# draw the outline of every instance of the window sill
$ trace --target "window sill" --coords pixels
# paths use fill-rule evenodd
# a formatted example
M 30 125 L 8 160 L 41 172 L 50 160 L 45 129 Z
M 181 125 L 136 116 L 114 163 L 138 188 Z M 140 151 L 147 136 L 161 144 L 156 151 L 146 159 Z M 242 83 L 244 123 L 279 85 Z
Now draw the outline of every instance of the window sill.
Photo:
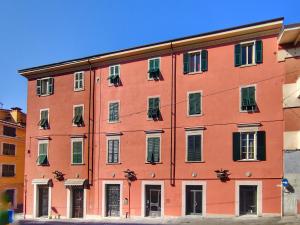
M 244 159 L 240 160 L 237 160 L 237 162 L 261 162 L 261 160 L 253 159 Z
M 108 163 L 107 161 L 106 165 L 121 165 L 121 163 L 120 162 L 116 163 Z
M 120 120 L 116 121 L 108 121 L 109 124 L 113 124 L 120 123 Z
M 241 110 L 240 108 L 240 113 L 256 113 L 259 111 L 255 109 L 256 110 Z
M 258 65 L 255 63 L 252 64 L 247 64 L 239 66 L 239 68 L 249 67 Z
M 47 129 L 40 127 L 38 128 L 41 130 L 50 130 L 50 128 L 45 128 Z
M 161 162 L 157 162 L 153 163 L 149 162 L 145 162 L 145 164 L 155 165 L 158 164 L 164 164 Z
M 200 71 L 196 71 L 198 72 L 192 72 L 184 74 L 185 75 L 193 75 L 202 74 L 204 72 Z
M 12 155 L 0 154 L 0 156 L 7 157 L 12 157 L 10 158 L 15 157 L 16 157 L 16 155 Z
M 185 161 L 185 163 L 205 163 L 205 161 Z
M 85 126 L 83 125 L 79 126 L 75 124 L 72 124 L 73 127 L 81 128 Z
M 38 95 L 38 97 L 44 97 L 52 95 L 50 94 L 41 94 L 43 95 Z
M 187 117 L 198 117 L 203 116 L 202 112 L 201 114 L 187 115 Z
M 86 90 L 83 88 L 79 89 L 74 89 L 74 92 L 80 92 Z
M 85 163 L 71 163 L 71 166 L 81 166 L 85 165 Z

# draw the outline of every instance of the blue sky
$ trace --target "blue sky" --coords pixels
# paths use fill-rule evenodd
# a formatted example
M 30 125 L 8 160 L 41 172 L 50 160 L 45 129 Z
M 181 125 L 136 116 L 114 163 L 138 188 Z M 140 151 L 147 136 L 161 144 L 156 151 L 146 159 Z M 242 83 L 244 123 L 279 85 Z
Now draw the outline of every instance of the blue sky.
M 151 43 L 224 28 L 285 16 L 285 24 L 300 22 L 300 0 L 287 0 L 279 2 L 272 0 L 233 1 L 201 0 L 83 0 L 0 0 L 0 79 L 0 100 L 6 109 L 17 105 L 26 111 L 26 100 L 27 86 L 26 79 L 17 74 L 17 70 L 30 67 L 76 58 L 129 47 Z

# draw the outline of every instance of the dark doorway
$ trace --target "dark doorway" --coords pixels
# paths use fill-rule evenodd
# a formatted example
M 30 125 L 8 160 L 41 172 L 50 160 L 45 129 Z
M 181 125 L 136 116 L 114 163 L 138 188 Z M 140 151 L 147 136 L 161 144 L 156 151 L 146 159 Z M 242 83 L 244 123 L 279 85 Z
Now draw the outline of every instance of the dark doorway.
M 186 188 L 186 215 L 201 215 L 202 213 L 202 186 L 200 185 L 187 185 Z
M 146 203 L 145 201 L 146 214 L 145 216 L 157 217 L 161 216 L 161 186 L 159 185 L 146 185 L 145 188 L 145 195 Z
M 118 184 L 106 184 L 106 216 L 116 216 L 116 217 L 120 216 L 120 185 Z
M 5 192 L 8 198 L 8 200 L 10 203 L 12 207 L 13 208 L 14 208 L 15 194 L 15 190 L 13 189 L 7 189 Z
M 257 213 L 257 186 L 245 185 L 241 185 L 240 187 L 240 191 L 239 195 L 240 199 L 240 215 L 256 215 Z
M 83 216 L 83 207 L 84 197 L 83 188 L 78 187 L 74 187 L 73 189 L 72 187 L 72 218 L 82 218 Z
M 48 186 L 44 185 L 39 185 L 38 188 L 38 217 L 48 216 L 48 210 L 49 194 L 49 190 Z

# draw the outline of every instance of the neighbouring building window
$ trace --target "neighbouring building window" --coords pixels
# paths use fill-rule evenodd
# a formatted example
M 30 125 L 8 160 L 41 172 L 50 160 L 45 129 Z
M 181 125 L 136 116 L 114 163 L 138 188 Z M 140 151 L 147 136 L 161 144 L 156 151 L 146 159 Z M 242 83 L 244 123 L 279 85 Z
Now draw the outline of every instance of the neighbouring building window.
M 120 141 L 119 138 L 115 138 L 117 139 L 109 139 L 108 142 L 108 160 L 107 158 L 108 163 L 118 163 L 119 161 L 119 150 L 120 146 L 119 145 Z
M 40 165 L 48 165 L 48 141 L 40 141 L 38 145 L 38 155 L 37 164 Z
M 148 98 L 148 118 L 155 119 L 159 119 L 161 114 L 160 113 L 160 98 L 158 97 L 150 97 L 152 98 Z
M 149 77 L 147 78 L 152 79 L 158 79 L 160 74 L 160 58 L 151 58 L 153 59 L 149 59 L 148 64 L 149 62 L 148 68 L 149 66 L 149 72 L 148 70 Z
M 84 90 L 84 72 L 78 72 L 74 73 L 74 91 L 77 91 Z
M 14 177 L 15 175 L 15 165 L 2 164 L 2 177 Z
M 266 136 L 265 131 L 254 131 L 252 132 L 234 132 L 233 135 L 233 159 L 234 161 L 241 160 L 266 160 Z
M 72 164 L 82 164 L 83 162 L 83 139 L 81 138 L 75 138 L 77 139 L 72 139 Z
M 83 113 L 84 109 L 83 105 L 78 105 L 73 107 L 73 121 L 72 119 L 73 125 L 74 125 L 79 127 L 84 125 Z
M 12 137 L 16 137 L 16 129 L 15 127 L 3 126 L 3 135 Z
M 197 92 L 193 93 L 189 93 L 188 96 L 188 115 L 191 116 L 197 115 L 201 115 L 201 92 Z
M 160 162 L 160 137 L 158 136 L 148 136 L 147 139 L 147 162 L 155 164 L 154 163 Z
M 199 51 L 192 52 L 186 53 L 184 53 L 183 58 L 183 69 L 184 74 L 199 72 L 203 72 L 208 70 L 208 51 L 206 50 L 203 50 Z
M 186 161 L 189 162 L 198 162 L 202 161 L 202 132 L 188 132 L 187 135 L 187 150 L 186 155 L 187 153 Z
M 248 87 L 242 87 L 241 90 L 241 95 L 240 93 L 241 99 L 240 98 L 241 104 L 241 111 L 251 111 L 256 110 L 256 106 L 255 91 L 255 86 L 252 86 Z
M 37 79 L 37 83 L 36 90 L 37 95 L 40 96 L 50 95 L 54 93 L 54 78 L 44 78 L 42 79 Z
M 7 196 L 8 200 L 7 198 L 8 201 L 8 203 L 9 201 L 14 208 L 15 206 L 14 207 L 15 199 L 15 189 L 9 189 L 5 190 L 5 192 Z
M 16 154 L 16 150 L 15 152 L 16 146 L 13 144 L 3 143 L 3 147 L 2 154 L 4 155 L 15 156 Z
M 119 120 L 119 102 L 113 102 L 109 103 L 109 122 L 118 122 Z
M 261 40 L 257 40 L 257 41 L 242 43 L 235 45 L 235 65 L 236 67 L 245 65 L 249 65 L 262 63 L 263 59 L 263 44 Z
M 120 65 L 112 65 L 114 66 L 110 66 L 109 69 L 109 78 L 108 76 L 109 84 L 112 85 L 118 85 L 120 81 Z
M 40 110 L 40 119 L 39 124 L 40 128 L 45 129 L 49 129 L 49 110 L 47 109 L 42 109 L 44 110 Z

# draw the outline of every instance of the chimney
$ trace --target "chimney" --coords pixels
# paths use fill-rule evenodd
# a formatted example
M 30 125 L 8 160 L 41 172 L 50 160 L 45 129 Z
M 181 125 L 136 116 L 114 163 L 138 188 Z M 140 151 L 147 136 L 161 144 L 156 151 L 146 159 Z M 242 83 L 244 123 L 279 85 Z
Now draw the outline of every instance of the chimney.
M 18 107 L 13 107 L 12 109 L 11 107 L 11 112 L 10 112 L 13 119 L 16 123 L 24 123 L 22 116 L 22 114 L 23 116 L 22 109 Z

